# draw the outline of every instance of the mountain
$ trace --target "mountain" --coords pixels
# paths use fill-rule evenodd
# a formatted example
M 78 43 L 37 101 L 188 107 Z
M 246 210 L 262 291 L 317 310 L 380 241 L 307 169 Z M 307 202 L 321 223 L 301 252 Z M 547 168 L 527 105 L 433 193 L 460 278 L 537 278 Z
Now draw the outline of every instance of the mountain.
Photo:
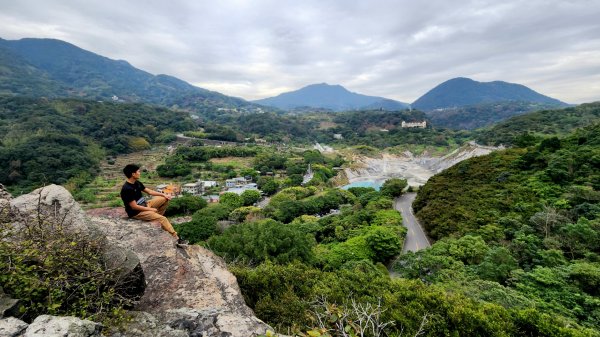
M 411 107 L 424 111 L 430 111 L 436 109 L 442 109 L 487 103 L 514 101 L 530 102 L 548 104 L 557 107 L 565 107 L 569 105 L 558 100 L 538 93 L 522 85 L 500 81 L 486 82 L 478 82 L 468 78 L 464 78 L 460 77 L 449 80 L 440 84 L 422 96 L 413 103 Z
M 298 90 L 281 94 L 275 97 L 268 98 L 252 101 L 258 104 L 275 107 L 284 110 L 288 110 L 300 107 L 323 108 L 338 111 L 365 109 L 402 110 L 407 108 L 408 104 L 380 97 L 368 96 L 351 92 L 339 85 L 330 85 L 325 83 L 309 85 Z
M 218 107 L 232 107 L 253 106 L 248 101 L 193 86 L 186 82 L 168 75 L 154 75 L 134 67 L 124 60 L 114 60 L 85 50 L 66 42 L 53 39 L 39 39 L 28 38 L 14 41 L 0 39 L 0 94 L 41 97 L 76 97 L 95 100 L 110 100 L 114 96 L 125 102 L 143 102 L 198 111 Z

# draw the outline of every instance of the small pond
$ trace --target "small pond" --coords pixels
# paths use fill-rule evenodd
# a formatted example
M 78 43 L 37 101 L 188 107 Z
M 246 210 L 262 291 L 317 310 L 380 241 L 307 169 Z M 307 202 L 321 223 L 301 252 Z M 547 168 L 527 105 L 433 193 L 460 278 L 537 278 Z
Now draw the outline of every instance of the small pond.
M 379 180 L 375 181 L 371 180 L 365 180 L 363 181 L 357 181 L 347 185 L 340 187 L 343 189 L 348 190 L 349 188 L 356 187 L 371 187 L 378 191 L 385 181 L 386 180 Z

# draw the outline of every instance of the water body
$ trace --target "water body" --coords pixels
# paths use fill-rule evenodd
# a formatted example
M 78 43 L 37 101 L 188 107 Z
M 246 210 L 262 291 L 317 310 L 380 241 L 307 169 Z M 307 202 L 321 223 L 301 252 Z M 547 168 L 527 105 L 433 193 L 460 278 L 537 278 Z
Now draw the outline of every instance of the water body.
M 369 187 L 373 188 L 378 191 L 379 191 L 385 180 L 363 180 L 361 181 L 356 181 L 350 184 L 341 187 L 342 189 L 347 190 L 350 188 L 355 187 Z

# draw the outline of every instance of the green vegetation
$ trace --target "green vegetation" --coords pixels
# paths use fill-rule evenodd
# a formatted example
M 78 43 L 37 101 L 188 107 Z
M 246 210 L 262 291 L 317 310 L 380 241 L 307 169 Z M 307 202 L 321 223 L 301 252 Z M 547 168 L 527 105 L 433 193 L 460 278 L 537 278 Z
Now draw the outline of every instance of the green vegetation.
M 113 154 L 142 150 L 155 143 L 167 129 L 172 132 L 193 128 L 193 123 L 187 114 L 141 104 L 124 104 L 102 103 L 77 100 L 56 100 L 17 98 L 0 98 L 0 161 L 7 164 L 0 166 L 0 181 L 12 191 L 19 193 L 25 192 L 42 185 L 51 183 L 64 184 L 70 179 L 78 176 L 85 172 L 91 179 L 98 171 L 98 165 L 106 153 Z
M 526 146 L 534 144 L 543 138 L 553 136 L 563 136 L 579 128 L 594 124 L 600 121 L 600 103 L 591 103 L 563 109 L 538 111 L 514 117 L 485 129 L 479 130 L 476 136 L 476 140 L 482 144 L 509 145 Z M 524 136 L 528 136 L 532 139 L 527 143 L 522 143 Z
M 95 238 L 89 233 L 82 233 L 66 227 L 64 218 L 42 207 L 28 215 L 17 214 L 5 207 L 0 209 L 0 287 L 12 297 L 20 299 L 19 308 L 20 317 L 29 322 L 39 315 L 45 314 L 58 315 L 72 315 L 98 321 L 110 320 L 114 323 L 122 318 L 124 306 L 132 305 L 143 294 L 143 285 L 139 285 L 139 279 L 123 273 L 113 262 L 106 260 L 107 243 L 101 239 Z M 19 226 L 17 230 L 15 223 Z
M 522 310 L 533 307 L 545 315 L 553 315 L 568 325 L 596 330 L 600 327 L 600 304 L 595 286 L 600 279 L 600 174 L 600 123 L 576 131 L 564 138 L 550 137 L 528 148 L 511 149 L 464 161 L 431 178 L 420 190 L 412 207 L 431 237 L 438 241 L 430 249 L 414 254 L 404 255 L 396 261 L 395 271 L 408 278 L 418 278 L 460 293 L 483 303 L 496 303 L 510 310 Z

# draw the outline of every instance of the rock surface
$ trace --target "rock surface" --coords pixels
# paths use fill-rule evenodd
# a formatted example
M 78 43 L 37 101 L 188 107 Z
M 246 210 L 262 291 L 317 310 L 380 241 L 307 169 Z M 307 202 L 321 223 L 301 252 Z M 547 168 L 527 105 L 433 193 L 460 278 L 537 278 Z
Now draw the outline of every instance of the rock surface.
M 23 333 L 28 326 L 28 324 L 20 320 L 13 317 L 9 317 L 0 319 L 0 337 L 19 337 L 23 335 Z
M 88 320 L 82 320 L 75 317 L 65 316 L 67 317 L 61 317 L 45 315 L 41 315 L 36 318 L 32 324 L 27 327 L 24 337 L 86 337 L 101 336 L 102 325 Z
M 400 156 L 395 156 L 387 154 L 383 154 L 381 158 L 372 158 L 364 157 L 356 160 L 358 168 L 345 168 L 344 172 L 350 183 L 361 181 L 383 182 L 390 178 L 405 178 L 410 186 L 420 186 L 425 184 L 430 177 L 456 164 L 461 161 L 477 156 L 485 155 L 502 148 L 482 146 L 472 142 L 464 145 L 451 153 L 441 157 L 434 157 L 426 155 L 415 156 L 410 152 L 407 151 Z
M 177 247 L 173 238 L 156 223 L 128 219 L 124 219 L 121 211 L 110 208 L 88 210 L 91 221 L 101 228 L 109 239 L 136 253 L 141 262 L 147 282 L 146 291 L 135 309 L 150 314 L 147 324 L 135 323 L 130 334 L 125 333 L 118 336 L 142 336 L 144 331 L 149 336 L 162 336 L 166 325 L 170 330 L 187 331 L 191 333 L 181 336 L 202 336 L 200 330 L 208 336 L 232 336 L 249 337 L 264 334 L 270 327 L 255 317 L 252 311 L 245 303 L 235 277 L 227 269 L 223 260 L 208 250 L 196 245 Z M 184 326 L 207 327 L 203 330 L 171 326 L 178 319 L 197 322 L 215 321 L 210 330 L 206 324 L 190 323 Z

